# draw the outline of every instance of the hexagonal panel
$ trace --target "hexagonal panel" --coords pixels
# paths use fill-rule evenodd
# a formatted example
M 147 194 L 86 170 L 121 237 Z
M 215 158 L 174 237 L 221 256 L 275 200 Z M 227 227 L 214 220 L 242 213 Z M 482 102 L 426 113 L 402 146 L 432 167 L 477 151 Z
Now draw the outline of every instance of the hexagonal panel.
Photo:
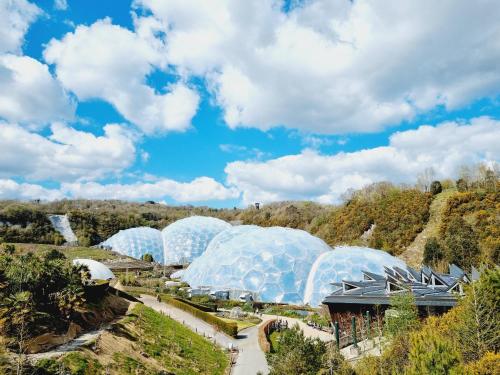
M 383 273 L 385 266 L 391 267 L 396 266 L 406 269 L 406 264 L 401 260 L 392 256 L 386 252 L 365 247 L 345 246 L 338 246 L 332 251 L 321 255 L 314 263 L 311 269 L 307 282 L 304 295 L 304 303 L 308 303 L 312 306 L 319 306 L 324 298 L 335 289 L 330 283 L 345 280 L 357 281 L 363 278 L 362 271 L 368 271 L 374 273 Z
M 137 227 L 120 231 L 99 245 L 105 247 L 110 247 L 112 250 L 124 255 L 130 256 L 139 260 L 144 255 L 148 253 L 152 255 L 155 262 L 163 263 L 164 259 L 163 254 L 163 244 L 160 230 L 147 227 Z
M 172 223 L 162 230 L 162 234 L 164 250 L 164 256 L 165 264 L 188 264 L 201 255 L 206 249 L 209 243 L 216 235 L 225 230 L 231 228 L 230 224 L 222 220 L 213 217 L 193 216 Z
M 302 298 L 311 266 L 321 253 L 331 251 L 330 247 L 320 239 L 302 230 L 278 227 L 264 228 L 253 226 L 237 226 L 222 232 L 214 238 L 203 255 L 193 261 L 181 278 L 193 287 L 208 286 L 215 288 L 225 288 L 237 290 L 248 290 L 257 294 L 260 300 L 272 302 L 302 303 Z M 227 271 L 228 264 L 232 268 L 232 272 Z M 226 259 L 231 259 L 230 264 Z

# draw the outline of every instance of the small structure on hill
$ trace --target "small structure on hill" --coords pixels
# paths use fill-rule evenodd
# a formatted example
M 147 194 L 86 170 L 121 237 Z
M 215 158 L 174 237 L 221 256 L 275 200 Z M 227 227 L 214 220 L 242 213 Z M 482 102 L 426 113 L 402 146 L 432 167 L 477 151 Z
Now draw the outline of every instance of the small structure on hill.
M 332 321 L 343 321 L 348 316 L 363 314 L 368 311 L 373 314 L 380 313 L 386 310 L 390 305 L 390 300 L 392 296 L 399 293 L 410 292 L 414 295 L 416 305 L 421 315 L 426 315 L 443 313 L 456 305 L 459 296 L 463 294 L 463 284 L 479 279 L 479 272 L 473 267 L 470 275 L 456 265 L 452 264 L 449 268 L 449 274 L 439 273 L 429 267 L 424 266 L 419 272 L 409 266 L 405 269 L 398 267 L 385 267 L 385 275 L 363 271 L 363 281 L 352 281 L 344 280 L 340 283 L 332 283 L 337 289 L 324 299 L 323 303 L 328 307 Z

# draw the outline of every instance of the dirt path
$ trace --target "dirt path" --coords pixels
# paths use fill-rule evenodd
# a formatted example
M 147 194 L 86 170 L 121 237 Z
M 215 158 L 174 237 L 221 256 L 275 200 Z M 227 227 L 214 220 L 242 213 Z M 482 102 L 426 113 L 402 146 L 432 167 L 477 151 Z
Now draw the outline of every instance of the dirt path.
M 419 233 L 415 239 L 399 257 L 409 265 L 415 267 L 420 267 L 422 263 L 425 244 L 428 238 L 437 236 L 442 219 L 442 212 L 449 197 L 455 193 L 455 191 L 450 189 L 442 192 L 434 197 L 430 207 L 430 216 L 428 222 L 423 230 Z
M 98 337 L 111 326 L 108 325 L 98 330 L 92 331 L 83 334 L 79 336 L 67 343 L 57 347 L 49 351 L 41 353 L 31 354 L 26 355 L 26 357 L 30 362 L 34 363 L 42 359 L 56 358 L 65 354 L 69 352 L 74 351 L 80 347 L 90 342 L 97 340 Z

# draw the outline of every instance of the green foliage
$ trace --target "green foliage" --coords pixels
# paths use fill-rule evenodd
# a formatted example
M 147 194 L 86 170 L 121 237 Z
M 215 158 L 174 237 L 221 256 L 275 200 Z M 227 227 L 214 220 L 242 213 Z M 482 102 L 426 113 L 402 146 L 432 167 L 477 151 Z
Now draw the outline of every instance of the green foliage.
M 174 373 L 179 375 L 200 373 L 205 374 L 223 374 L 228 364 L 228 360 L 225 354 L 219 349 L 211 343 L 182 325 L 167 317 L 158 313 L 151 309 L 139 304 L 134 307 L 133 312 L 138 318 L 134 324 L 138 331 L 140 338 L 137 344 L 151 357 L 157 360 L 167 369 L 169 373 Z
M 460 302 L 458 308 L 461 312 L 460 319 L 455 328 L 463 357 L 467 360 L 477 360 L 488 352 L 496 352 L 500 351 L 500 269 L 497 267 L 491 270 L 485 270 L 478 281 L 466 287 L 466 295 Z
M 412 293 L 406 292 L 393 295 L 390 300 L 391 310 L 386 313 L 384 330 L 389 336 L 393 337 L 407 334 L 410 330 L 415 329 L 418 325 L 418 312 L 415 303 L 415 299 Z
M 436 237 L 432 237 L 427 240 L 424 249 L 423 260 L 423 264 L 428 265 L 436 265 L 439 261 L 443 259 L 445 255 L 442 247 Z
M 153 257 L 150 253 L 147 253 L 142 256 L 142 260 L 143 260 L 150 263 L 154 262 L 154 258 Z
M 324 360 L 324 356 L 327 351 L 326 344 L 318 339 L 306 338 L 297 325 L 289 329 L 282 332 L 276 352 L 268 354 L 268 361 L 270 369 L 270 375 L 315 375 L 320 371 Z
M 39 206 L 30 204 L 25 204 L 9 201 L 0 202 L 0 222 L 5 224 L 0 225 L 0 237 L 5 242 L 33 242 L 53 244 L 59 240 L 60 234 L 54 230 L 45 212 L 42 211 Z
M 404 374 L 411 375 L 457 374 L 458 375 L 463 373 L 461 363 L 460 355 L 449 341 L 441 337 L 430 331 L 425 331 L 421 332 L 416 332 L 411 335 L 411 348 L 409 352 L 409 366 Z
M 445 245 L 446 259 L 449 263 L 453 263 L 463 268 L 468 269 L 473 265 L 477 264 L 479 259 L 479 248 L 476 234 L 470 225 L 460 216 L 454 216 L 449 221 L 444 232 L 444 238 L 443 240 Z
M 463 224 L 459 222 L 458 229 L 449 231 L 448 227 L 453 223 L 457 225 L 456 220 L 457 216 L 463 219 L 467 224 L 466 230 L 469 235 L 473 231 L 473 240 L 466 239 L 467 242 L 472 241 L 472 247 L 476 251 L 476 242 L 479 249 L 480 255 L 473 254 L 473 259 L 474 263 L 467 261 L 466 263 L 471 263 L 476 265 L 480 262 L 484 262 L 492 264 L 500 264 L 500 224 L 499 220 L 500 204 L 500 192 L 470 191 L 472 192 L 458 193 L 449 198 L 445 209 L 443 213 L 443 220 L 440 232 L 441 240 L 443 241 L 448 231 L 449 236 L 453 236 L 453 232 L 460 234 L 460 228 Z M 462 234 L 455 242 L 459 242 L 464 235 Z M 465 250 L 460 246 L 458 246 L 459 251 Z M 452 259 L 456 256 L 454 254 L 450 254 Z M 452 237 L 448 239 L 452 242 Z
M 371 235 L 367 240 L 367 244 L 372 247 L 385 250 L 394 254 L 399 254 L 406 248 L 423 229 L 429 217 L 429 209 L 432 196 L 415 189 L 403 189 L 384 183 L 370 186 L 355 193 L 344 205 L 332 210 L 327 216 L 314 221 L 310 229 L 312 233 L 318 235 L 331 245 L 342 244 L 362 244 L 360 237 L 374 225 Z
M 440 181 L 433 181 L 430 186 L 430 191 L 432 195 L 436 195 L 442 192 L 443 189 Z
M 194 303 L 189 304 L 184 301 L 165 295 L 161 295 L 162 300 L 180 309 L 190 313 L 190 314 L 203 320 L 217 329 L 219 329 L 230 336 L 236 337 L 238 331 L 237 324 L 233 322 L 226 322 L 211 314 L 205 311 L 200 310 L 198 305 L 196 307 Z
M 85 298 L 81 276 L 78 267 L 74 267 L 62 254 L 56 251 L 50 251 L 39 256 L 29 253 L 18 255 L 10 252 L 0 254 L 0 332 L 7 337 L 16 337 L 22 329 L 26 328 L 26 336 L 33 336 L 48 329 L 63 330 L 67 327 L 68 321 L 72 319 L 74 311 L 84 306 Z

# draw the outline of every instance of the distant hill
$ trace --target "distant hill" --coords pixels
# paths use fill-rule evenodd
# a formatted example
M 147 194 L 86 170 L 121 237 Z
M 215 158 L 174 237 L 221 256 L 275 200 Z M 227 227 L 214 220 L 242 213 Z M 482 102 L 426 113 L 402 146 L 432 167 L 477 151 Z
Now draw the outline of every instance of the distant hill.
M 72 228 L 82 246 L 95 245 L 123 229 L 140 226 L 148 226 L 160 229 L 179 219 L 194 215 L 214 216 L 233 223 L 291 227 L 305 230 L 321 238 L 332 246 L 341 244 L 364 245 L 383 250 L 399 256 L 412 246 L 416 263 L 420 263 L 430 232 L 441 244 L 443 253 L 435 259 L 442 260 L 447 246 L 453 243 L 450 232 L 450 224 L 467 226 L 472 232 L 477 245 L 475 264 L 485 260 L 498 263 L 500 251 L 500 190 L 498 182 L 493 185 L 470 184 L 465 188 L 461 186 L 459 191 L 448 183 L 445 192 L 436 195 L 411 187 L 400 187 L 387 183 L 379 183 L 351 193 L 342 204 L 336 206 L 307 202 L 283 202 L 264 205 L 258 210 L 254 207 L 227 209 L 186 206 L 169 206 L 151 203 L 137 203 L 108 200 L 67 200 L 45 203 L 9 201 L 0 201 L 0 241 L 62 244 L 64 240 L 60 234 L 54 230 L 48 218 L 47 214 L 67 214 Z M 431 213 L 431 207 L 438 207 L 439 213 L 434 215 L 426 232 L 416 238 L 427 227 Z M 456 217 L 465 221 L 457 224 Z M 440 200 L 432 206 L 434 199 Z

